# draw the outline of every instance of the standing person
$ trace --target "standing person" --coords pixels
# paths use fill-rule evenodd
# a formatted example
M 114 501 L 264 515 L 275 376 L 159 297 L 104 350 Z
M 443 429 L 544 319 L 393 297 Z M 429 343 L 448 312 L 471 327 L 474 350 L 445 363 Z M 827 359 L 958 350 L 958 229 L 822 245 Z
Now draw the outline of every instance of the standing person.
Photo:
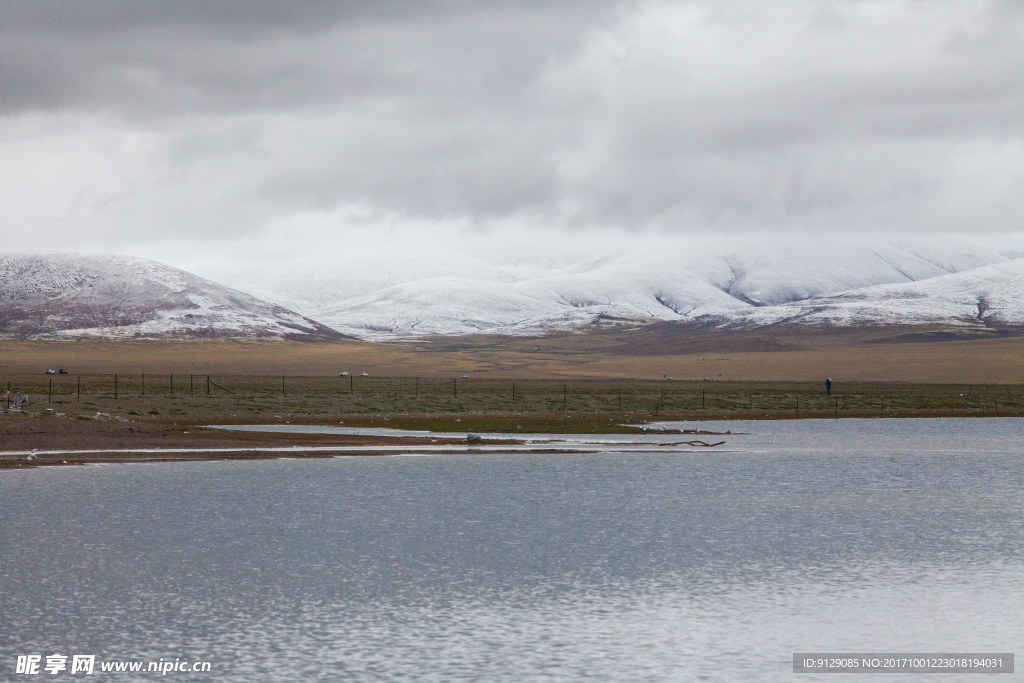
M 831 396 L 832 379 L 828 377 L 825 384 L 826 388 L 826 392 L 827 396 Z

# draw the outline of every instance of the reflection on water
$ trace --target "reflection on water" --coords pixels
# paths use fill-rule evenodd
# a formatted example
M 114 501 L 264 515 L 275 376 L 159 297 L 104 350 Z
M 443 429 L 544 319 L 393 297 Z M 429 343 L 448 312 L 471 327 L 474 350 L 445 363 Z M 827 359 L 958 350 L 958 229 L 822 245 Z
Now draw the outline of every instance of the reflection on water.
M 7 471 L 0 474 L 0 671 L 9 673 L 17 653 L 82 652 L 109 658 L 183 657 L 213 660 L 216 680 L 461 679 L 760 680 L 789 678 L 793 651 L 1021 651 L 1024 640 L 1024 442 L 1020 420 L 850 421 L 706 425 L 740 432 L 743 451 L 722 455 L 653 454 L 463 455 L 437 457 L 178 463 Z

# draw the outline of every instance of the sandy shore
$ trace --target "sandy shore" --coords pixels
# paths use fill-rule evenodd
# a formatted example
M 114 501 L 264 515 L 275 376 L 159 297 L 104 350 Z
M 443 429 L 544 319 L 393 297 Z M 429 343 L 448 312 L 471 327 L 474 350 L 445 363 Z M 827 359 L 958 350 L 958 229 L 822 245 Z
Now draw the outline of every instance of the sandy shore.
M 631 444 L 627 447 L 606 444 L 550 441 L 530 442 L 498 434 L 479 435 L 482 439 L 423 436 L 395 436 L 336 434 L 314 434 L 234 431 L 200 426 L 187 426 L 146 421 L 78 419 L 55 415 L 29 416 L 8 414 L 0 424 L 0 469 L 17 469 L 37 467 L 110 463 L 271 459 L 278 458 L 329 458 L 341 456 L 444 455 L 466 453 L 514 453 L 547 454 L 607 451 L 618 448 L 629 452 L 650 450 L 679 453 L 707 452 L 702 446 L 718 446 L 725 443 L 674 441 Z
M 16 468 L 42 465 L 81 464 L 91 462 L 125 462 L 226 459 L 254 459 L 284 456 L 284 449 L 295 449 L 295 454 L 304 457 L 331 457 L 337 453 L 325 450 L 308 450 L 345 446 L 345 455 L 360 455 L 351 447 L 367 447 L 366 455 L 382 455 L 381 446 L 452 445 L 465 446 L 465 440 L 424 437 L 385 437 L 354 435 L 318 435 L 235 432 L 174 424 L 118 420 L 81 420 L 57 416 L 31 417 L 7 414 L 0 416 L 0 452 L 0 468 Z M 45 451 L 77 451 L 73 453 L 46 454 Z M 32 450 L 41 452 L 32 460 L 27 459 Z M 282 449 L 271 451 L 260 449 Z

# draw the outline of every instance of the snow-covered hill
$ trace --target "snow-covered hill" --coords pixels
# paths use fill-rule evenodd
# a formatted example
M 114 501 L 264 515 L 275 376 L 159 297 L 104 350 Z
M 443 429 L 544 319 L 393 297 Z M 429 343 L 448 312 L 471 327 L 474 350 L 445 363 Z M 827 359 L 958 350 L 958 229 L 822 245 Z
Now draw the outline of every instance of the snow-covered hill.
M 995 327 L 1024 325 L 1024 257 L 1001 263 L 915 282 L 865 287 L 834 295 L 746 312 L 730 321 L 734 325 L 757 326 L 780 323 L 805 324 L 832 326 L 875 326 L 912 324 L 943 325 L 953 327 Z
M 383 254 L 279 264 L 269 268 L 223 274 L 230 285 L 287 306 L 340 331 L 367 339 L 409 338 L 433 334 L 514 334 L 576 329 L 597 323 L 677 320 L 711 322 L 717 325 L 749 327 L 789 320 L 820 324 L 910 324 L 941 321 L 963 322 L 966 303 L 975 295 L 974 290 L 955 293 L 951 290 L 975 281 L 974 288 L 987 291 L 989 316 L 1021 323 L 1019 287 L 1000 278 L 1012 278 L 1012 270 L 983 270 L 1011 260 L 998 251 L 956 239 L 894 242 L 873 238 L 812 240 L 803 238 L 743 240 L 734 245 L 713 247 L 673 242 L 658 252 L 614 255 L 560 266 L 504 265 L 449 252 L 415 255 Z M 944 280 L 952 275 L 978 271 L 977 280 Z
M 0 333 L 21 336 L 85 336 L 120 337 L 183 335 L 249 337 L 267 337 L 337 335 L 321 325 L 284 308 L 151 260 L 117 255 L 21 252 L 0 254 Z
M 565 264 L 535 262 L 506 264 L 448 251 L 402 255 L 382 252 L 354 257 L 282 262 L 247 271 L 224 272 L 220 277 L 236 290 L 147 259 L 95 254 L 20 253 L 0 256 L 0 333 L 20 335 L 95 336 L 142 336 L 187 335 L 260 337 L 352 335 L 366 339 L 395 340 L 442 334 L 529 334 L 584 329 L 594 325 L 669 321 L 743 330 L 779 324 L 833 326 L 938 325 L 957 327 L 1024 326 L 1024 259 L 961 240 L 897 242 L 869 238 L 850 240 L 792 238 L 754 241 L 747 239 L 723 248 L 672 242 L 654 253 L 632 251 Z

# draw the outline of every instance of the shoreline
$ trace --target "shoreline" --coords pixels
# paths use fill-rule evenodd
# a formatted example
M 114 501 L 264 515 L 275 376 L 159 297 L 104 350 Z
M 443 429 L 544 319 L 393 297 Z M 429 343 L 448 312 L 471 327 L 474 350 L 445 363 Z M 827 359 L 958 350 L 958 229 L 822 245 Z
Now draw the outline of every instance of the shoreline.
M 0 471 L 101 464 L 117 464 L 171 462 L 199 462 L 241 460 L 310 459 L 325 459 L 341 457 L 377 457 L 411 455 L 452 455 L 479 452 L 502 454 L 517 452 L 510 448 L 497 446 L 492 449 L 483 449 L 477 446 L 472 446 L 461 449 L 447 448 L 424 453 L 424 447 L 382 447 L 378 449 L 360 448 L 347 449 L 330 447 L 259 449 L 155 449 L 132 451 L 73 451 L 38 453 L 30 460 L 23 452 L 15 456 L 4 453 L 0 455 Z M 533 454 L 588 453 L 594 450 L 574 449 L 539 448 L 524 451 Z
M 670 453 L 719 453 L 731 448 L 706 448 L 712 444 L 687 443 L 680 435 L 731 439 L 712 425 L 720 422 L 814 420 L 833 422 L 849 419 L 877 419 L 1012 418 L 1018 416 L 985 413 L 910 414 L 846 413 L 837 418 L 832 415 L 778 412 L 775 416 L 741 411 L 729 415 L 712 409 L 703 414 L 558 412 L 543 415 L 476 414 L 444 415 L 346 415 L 343 423 L 292 413 L 284 424 L 229 413 L 223 409 L 169 417 L 100 412 L 91 417 L 42 412 L 0 415 L 0 469 L 101 463 L 268 459 L 287 457 L 318 458 L 345 456 L 377 456 L 410 454 L 509 453 L 555 453 L 617 450 Z M 665 433 L 655 425 L 664 422 L 698 423 L 698 429 L 674 429 Z M 646 434 L 654 439 L 615 443 L 614 435 L 633 436 Z M 315 433 L 303 432 L 303 428 L 322 429 Z
M 681 448 L 675 443 L 647 443 L 619 444 L 612 446 L 593 444 L 538 445 L 520 444 L 478 444 L 474 443 L 459 447 L 450 444 L 440 445 L 384 445 L 376 447 L 309 446 L 225 449 L 149 449 L 24 452 L 0 452 L 0 470 L 30 469 L 39 467 L 164 462 L 295 459 L 324 459 L 341 457 L 438 456 L 485 453 L 495 455 L 523 454 L 536 455 L 617 453 L 680 455 L 687 454 L 729 453 L 734 451 L 695 447 Z

